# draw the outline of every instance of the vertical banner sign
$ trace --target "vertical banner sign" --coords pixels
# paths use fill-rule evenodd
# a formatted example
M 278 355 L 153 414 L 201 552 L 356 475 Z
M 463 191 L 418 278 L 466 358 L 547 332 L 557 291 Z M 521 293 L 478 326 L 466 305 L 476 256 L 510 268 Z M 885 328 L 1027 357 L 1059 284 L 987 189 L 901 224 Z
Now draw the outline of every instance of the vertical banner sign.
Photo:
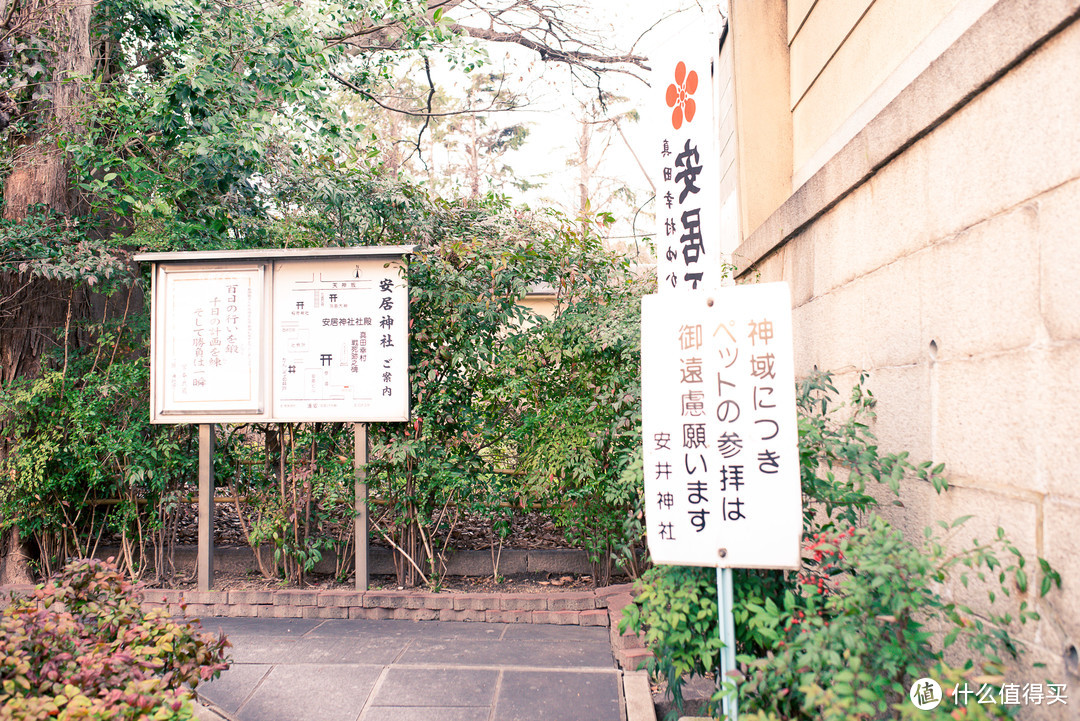
M 690 296 L 674 293 L 644 297 L 642 311 L 642 362 L 644 470 L 647 535 L 651 556 L 658 563 L 742 568 L 796 569 L 800 566 L 801 496 L 795 400 L 790 290 L 785 282 L 714 289 Z
M 658 281 L 661 290 L 692 290 L 720 285 L 722 265 L 719 218 L 721 168 L 716 150 L 715 93 L 714 77 L 718 58 L 718 37 L 710 32 L 702 32 L 700 17 L 694 24 L 683 27 L 667 46 L 675 51 L 663 54 L 656 60 L 650 112 L 658 135 L 649 155 L 653 158 L 656 192 L 656 245 L 658 257 Z

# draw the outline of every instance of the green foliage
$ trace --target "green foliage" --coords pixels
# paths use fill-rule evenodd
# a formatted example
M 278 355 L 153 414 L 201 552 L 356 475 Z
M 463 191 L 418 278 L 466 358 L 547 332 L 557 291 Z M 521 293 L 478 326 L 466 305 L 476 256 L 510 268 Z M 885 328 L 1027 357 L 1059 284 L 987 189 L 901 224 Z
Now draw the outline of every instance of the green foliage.
M 351 538 L 354 513 L 354 471 L 352 465 L 352 436 L 344 424 L 313 423 L 309 424 L 284 424 L 275 428 L 228 427 L 219 432 L 222 442 L 217 448 L 216 471 L 220 483 L 229 487 L 235 497 L 243 494 L 247 499 L 244 505 L 236 504 L 249 543 L 255 549 L 266 543 L 273 551 L 272 563 L 268 565 L 259 557 L 262 572 L 269 577 L 280 576 L 300 586 L 329 549 L 338 557 L 337 576 L 342 579 L 353 566 L 347 550 Z
M 393 163 L 383 164 L 370 130 L 341 108 L 344 89 L 365 101 L 393 81 L 392 62 L 403 54 L 446 52 L 468 72 L 480 59 L 453 42 L 445 13 L 427 21 L 427 5 L 413 0 L 320 0 L 310 3 L 222 3 L 217 0 L 104 0 L 93 7 L 93 74 L 78 80 L 85 106 L 74 134 L 59 128 L 51 137 L 67 157 L 77 208 L 66 218 L 36 209 L 24 222 L 0 224 L 0 271 L 67 281 L 73 293 L 133 283 L 127 264 L 129 251 L 418 243 L 410 270 L 413 423 L 372 427 L 371 491 L 388 502 L 372 511 L 376 531 L 400 549 L 413 571 L 437 583 L 442 544 L 463 509 L 491 518 L 493 543 L 511 505 L 562 503 L 559 519 L 605 572 L 612 551 L 634 560 L 640 537 L 640 468 L 636 465 L 638 415 L 636 299 L 644 284 L 632 282 L 625 264 L 603 250 L 595 228 L 611 220 L 541 217 L 492 194 L 462 203 L 442 201 L 394 177 Z M 10 450 L 3 469 L 13 479 L 0 490 L 0 518 L 39 541 L 43 571 L 71 553 L 85 554 L 105 532 L 121 533 L 124 563 L 134 575 L 146 565 L 140 551 L 152 540 L 160 575 L 180 503 L 192 492 L 193 438 L 185 427 L 150 426 L 147 420 L 147 313 L 137 297 L 121 322 L 83 324 L 57 335 L 57 349 L 46 354 L 42 376 L 0 389 L 0 406 Z M 250 542 L 272 544 L 276 559 L 267 572 L 299 583 L 328 549 L 347 557 L 353 505 L 348 432 L 341 426 L 284 428 L 284 464 L 266 448 L 266 428 L 229 428 L 217 463 L 218 477 L 252 502 L 245 519 Z M 25 116 L 44 107 L 19 77 L 39 58 L 47 78 L 49 57 L 34 50 L 32 23 L 12 31 L 20 61 L 0 71 Z M 344 41 L 359 28 L 392 28 L 396 49 L 349 55 Z M 558 314 L 549 320 L 520 304 L 533 287 L 551 287 L 559 296 Z M 495 153 L 524 139 L 519 129 L 486 140 Z M 0 177 L 11 171 L 10 151 L 2 151 Z M 482 77 L 476 92 L 493 94 Z M 15 129 L 32 131 L 29 119 Z
M 217 676 L 228 667 L 225 658 L 226 639 L 201 634 L 189 624 L 177 624 L 158 611 L 143 613 L 137 601 L 134 587 L 110 564 L 94 560 L 76 560 L 27 598 L 14 598 L 0 619 L 0 706 L 3 718 L 34 719 L 58 718 L 149 719 L 160 721 L 191 718 L 190 689 Z
M 88 286 L 104 292 L 114 291 L 122 284 L 131 281 L 128 265 L 118 252 L 87 239 L 87 223 L 81 220 L 61 217 L 41 207 L 31 207 L 27 218 L 19 222 L 0 219 L 0 272 L 17 273 L 24 277 L 83 282 Z
M 644 631 L 646 644 L 654 654 L 653 674 L 666 681 L 678 710 L 683 708 L 682 687 L 684 677 L 703 674 L 715 671 L 723 645 L 717 631 L 716 569 L 679 566 L 654 566 L 644 573 L 638 584 L 639 591 L 634 603 L 626 607 L 620 625 L 620 632 L 628 628 Z
M 193 477 L 196 458 L 188 429 L 152 426 L 149 421 L 147 338 L 144 315 L 89 326 L 84 330 L 96 339 L 92 346 L 66 354 L 58 350 L 54 368 L 47 368 L 39 378 L 21 378 L 0 391 L 0 410 L 6 418 L 5 431 L 14 443 L 2 469 L 9 480 L 0 487 L 0 518 L 19 527 L 25 538 L 36 538 L 41 552 L 41 570 L 47 575 L 64 557 L 89 555 L 104 532 L 121 533 L 125 565 L 134 576 L 139 575 L 141 562 L 131 544 L 142 546 L 144 534 L 164 532 L 164 520 L 174 509 L 178 491 L 186 478 Z M 100 506 L 99 501 L 110 501 L 114 505 Z
M 827 374 L 802 381 L 798 390 L 804 521 L 803 571 L 796 573 L 736 570 L 734 616 L 742 676 L 738 688 L 741 716 L 758 719 L 871 719 L 895 713 L 919 715 L 906 696 L 913 681 L 927 675 L 945 682 L 1000 683 L 1006 662 L 1021 652 L 1011 632 L 1037 615 L 1030 607 L 1026 559 L 999 528 L 991 542 L 963 542 L 957 538 L 969 516 L 928 528 L 922 541 L 907 539 L 874 511 L 878 503 L 865 486 L 869 478 L 897 492 L 902 477 L 919 477 L 944 491 L 943 468 L 910 464 L 906 454 L 882 455 L 865 421 L 875 402 L 860 380 L 852 390 L 850 406 L 843 410 L 834 404 L 835 388 Z M 656 657 L 654 672 L 666 678 L 678 709 L 684 676 L 705 674 L 717 666 L 720 646 L 717 636 L 715 571 L 665 566 L 652 569 L 642 580 L 640 596 L 627 611 L 621 627 L 643 630 Z M 958 583 L 981 591 L 986 601 L 977 611 L 943 590 Z M 1061 584 L 1059 575 L 1040 558 L 1040 595 Z M 1011 715 L 1006 707 L 982 704 L 965 718 L 1002 718 Z M 956 707 L 946 702 L 930 718 L 949 718 Z M 717 692 L 712 709 L 735 687 L 733 681 Z
M 331 164 L 339 163 L 360 138 L 331 103 L 325 74 L 344 58 L 341 46 L 328 45 L 321 36 L 341 31 L 353 12 L 371 8 L 368 4 L 310 3 L 301 8 L 288 3 L 223 4 L 210 0 L 157 3 L 111 2 L 99 6 L 98 19 L 108 47 L 115 48 L 108 79 L 94 85 L 93 117 L 87 133 L 63 139 L 64 150 L 71 155 L 76 183 L 90 201 L 92 215 L 134 219 L 135 236 L 125 242 L 161 249 L 252 246 L 264 241 L 263 225 L 269 213 L 281 208 L 275 192 L 277 181 L 303 171 L 322 155 Z
M 487 514 L 497 523 L 504 505 L 536 501 L 562 504 L 560 519 L 598 556 L 611 548 L 610 534 L 621 533 L 627 504 L 603 497 L 634 458 L 638 414 L 636 329 L 630 309 L 641 288 L 633 283 L 624 265 L 601 248 L 597 237 L 586 227 L 554 215 L 549 222 L 508 206 L 503 199 L 492 197 L 464 208 L 435 204 L 442 222 L 433 226 L 409 264 L 413 423 L 374 426 L 370 482 L 373 492 L 390 502 L 374 517 L 380 534 L 414 559 L 413 571 L 436 580 L 441 573 L 435 535 L 446 535 L 462 507 Z M 550 287 L 557 296 L 556 315 L 549 319 L 530 310 L 521 302 L 533 287 Z
M 613 553 L 629 563 L 636 562 L 635 542 L 641 540 L 640 511 L 642 480 L 640 453 L 640 297 L 649 287 L 649 281 L 631 279 L 624 270 L 614 265 L 588 276 L 592 285 L 568 294 L 565 307 L 552 319 L 539 322 L 520 347 L 513 372 L 525 372 L 530 387 L 525 389 L 533 406 L 516 433 L 529 492 L 555 508 L 555 517 L 588 552 L 602 583 L 610 578 Z M 596 283 L 597 278 L 609 277 L 618 272 L 618 282 Z M 569 278 L 579 277 L 582 271 L 570 270 Z
M 464 510 L 491 518 L 493 545 L 497 527 L 505 527 L 509 506 L 558 505 L 557 519 L 591 554 L 602 579 L 610 572 L 610 555 L 616 552 L 634 568 L 641 539 L 637 299 L 649 283 L 631 278 L 623 261 L 604 251 L 591 223 L 537 215 L 492 195 L 469 204 L 448 204 L 408 189 L 400 198 L 344 196 L 335 227 L 353 241 L 380 240 L 361 231 L 363 212 L 377 213 L 382 227 L 415 239 L 420 247 L 409 265 L 412 423 L 371 426 L 371 493 L 387 503 L 372 510 L 375 531 L 402 551 L 403 582 L 439 579 L 444 541 Z M 128 569 L 137 574 L 146 562 L 139 554 L 149 535 L 158 547 L 169 546 L 178 501 L 192 494 L 195 454 L 190 429 L 148 424 L 147 314 L 143 308 L 118 321 L 83 327 L 95 343 L 85 348 L 61 348 L 51 355 L 41 378 L 21 381 L 0 392 L 0 407 L 10 420 L 7 430 L 15 445 L 6 462 L 13 481 L 0 492 L 0 513 L 44 548 L 43 569 L 68 553 L 83 553 L 106 531 L 124 534 Z M 223 431 L 216 470 L 220 484 L 249 499 L 244 528 L 252 545 L 270 543 L 276 558 L 263 571 L 299 584 L 328 549 L 344 560 L 351 540 L 352 499 L 351 434 L 345 426 L 328 424 L 286 427 L 284 475 L 276 452 L 267 452 L 264 428 L 230 428 Z M 307 245 L 316 244 L 328 214 L 304 213 L 270 227 L 272 239 Z M 551 288 L 558 302 L 554 317 L 543 317 L 522 304 L 532 288 Z
M 747 708 L 770 712 L 781 718 L 811 717 L 825 719 L 872 718 L 904 706 L 912 681 L 927 675 L 943 678 L 951 668 L 945 662 L 945 651 L 950 649 L 966 658 L 959 670 L 967 680 L 994 678 L 1000 683 L 1007 659 L 1020 653 L 1008 630 L 1017 619 L 1021 624 L 1038 617 L 1023 600 L 1015 619 L 995 604 L 995 594 L 1007 595 L 1018 589 L 1019 553 L 1001 533 L 994 544 L 977 543 L 950 552 L 945 539 L 932 533 L 923 544 L 911 543 L 880 517 L 871 516 L 863 527 L 849 526 L 840 533 L 822 533 L 807 549 L 814 570 L 798 575 L 798 588 L 785 594 L 781 606 L 746 608 L 758 623 L 778 628 L 779 640 L 765 658 L 741 657 L 748 667 L 748 680 L 740 691 Z M 940 585 L 957 578 L 967 585 L 968 576 L 998 576 L 988 591 L 987 606 L 978 613 L 967 605 L 945 598 Z M 1006 708 L 988 705 L 984 710 L 993 718 L 1008 717 Z M 939 647 L 932 643 L 934 628 L 944 622 L 944 636 Z M 938 718 L 948 718 L 951 704 L 943 705 Z M 954 537 L 963 522 L 948 527 L 947 534 Z
M 899 494 L 901 479 L 911 477 L 929 482 L 939 494 L 947 488 L 941 464 L 933 466 L 929 461 L 915 466 L 908 459 L 908 452 L 882 454 L 868 425 L 877 401 L 865 386 L 866 375 L 862 374 L 852 390 L 847 404 L 837 404 L 838 393 L 828 373 L 811 375 L 798 385 L 796 398 L 798 411 L 800 462 L 805 527 L 811 530 L 816 524 L 827 530 L 837 519 L 856 524 L 866 510 L 877 505 L 877 499 L 867 488 L 868 481 L 886 485 L 893 494 Z

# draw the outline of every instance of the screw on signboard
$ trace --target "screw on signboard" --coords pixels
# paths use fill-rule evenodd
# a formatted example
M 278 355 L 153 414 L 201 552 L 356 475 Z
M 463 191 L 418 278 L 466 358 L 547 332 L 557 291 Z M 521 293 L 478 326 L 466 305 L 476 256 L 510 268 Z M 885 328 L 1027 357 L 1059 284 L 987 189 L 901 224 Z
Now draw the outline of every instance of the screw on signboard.
M 725 558 L 727 554 L 727 550 L 724 548 L 722 548 L 718 550 L 718 554 L 720 558 Z

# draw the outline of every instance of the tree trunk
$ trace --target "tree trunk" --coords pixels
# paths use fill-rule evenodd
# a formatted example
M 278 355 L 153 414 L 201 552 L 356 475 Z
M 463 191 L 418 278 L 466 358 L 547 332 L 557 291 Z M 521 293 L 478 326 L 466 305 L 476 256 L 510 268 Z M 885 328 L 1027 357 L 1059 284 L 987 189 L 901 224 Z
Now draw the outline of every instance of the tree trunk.
M 79 200 L 69 181 L 69 164 L 57 142 L 57 136 L 76 137 L 84 126 L 84 113 L 87 94 L 84 85 L 93 68 L 90 47 L 90 21 L 93 4 L 79 0 L 61 0 L 56 3 L 32 3 L 23 11 L 20 26 L 32 28 L 29 34 L 51 39 L 48 59 L 50 78 L 48 85 L 50 99 L 42 102 L 42 107 L 34 109 L 37 117 L 37 129 L 12 141 L 16 146 L 14 168 L 4 183 L 4 218 L 19 220 L 25 218 L 30 205 L 42 204 L 57 213 L 67 215 L 73 212 Z
M 72 216 L 79 212 L 80 200 L 69 179 L 70 166 L 58 143 L 59 138 L 77 136 L 84 126 L 85 80 L 91 76 L 90 23 L 93 4 L 82 0 L 62 0 L 52 3 L 31 0 L 20 5 L 7 24 L 17 35 L 46 39 L 49 47 L 41 61 L 49 74 L 49 98 L 33 106 L 34 129 L 7 141 L 13 146 L 13 168 L 3 184 L 4 219 L 22 221 L 31 213 L 33 206 L 42 206 L 60 216 Z M 67 283 L 9 273 L 0 275 L 0 382 L 5 386 L 17 378 L 37 376 L 41 370 L 42 354 L 56 341 L 56 330 L 71 327 L 72 287 Z M 0 540 L 0 581 L 29 579 L 28 550 L 13 529 Z M 9 438 L 0 425 L 0 468 L 12 451 Z

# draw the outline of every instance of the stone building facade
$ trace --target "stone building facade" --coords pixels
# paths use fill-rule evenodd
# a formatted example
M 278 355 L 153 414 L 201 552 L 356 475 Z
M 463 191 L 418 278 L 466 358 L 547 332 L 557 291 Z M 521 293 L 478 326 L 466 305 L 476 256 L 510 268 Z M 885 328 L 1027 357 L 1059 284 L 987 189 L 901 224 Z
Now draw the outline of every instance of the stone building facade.
M 879 404 L 875 431 L 887 451 L 909 450 L 916 461 L 944 462 L 952 490 L 939 496 L 927 485 L 909 481 L 892 519 L 913 534 L 936 520 L 975 514 L 966 535 L 986 539 L 1001 525 L 1030 559 L 1044 557 L 1062 573 L 1063 588 L 1046 599 L 1026 594 L 1043 618 L 1019 633 L 1032 646 L 1016 681 L 1040 678 L 1070 685 L 1069 707 L 1029 711 L 1033 717 L 1080 718 L 1080 307 L 1080 0 L 731 0 L 728 34 L 721 50 L 720 147 L 730 162 L 725 186 L 739 209 L 727 248 L 742 281 L 788 281 L 793 291 L 797 374 L 829 369 L 848 385 L 865 369 Z

